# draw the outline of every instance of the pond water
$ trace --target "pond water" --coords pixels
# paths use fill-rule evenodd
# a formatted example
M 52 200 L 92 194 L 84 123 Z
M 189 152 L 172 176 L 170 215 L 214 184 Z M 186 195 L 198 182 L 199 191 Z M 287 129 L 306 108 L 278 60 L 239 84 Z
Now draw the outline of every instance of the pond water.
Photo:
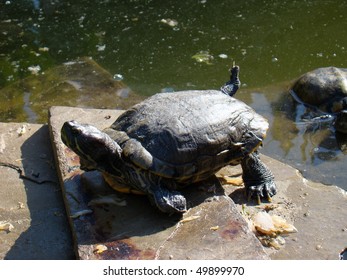
M 346 1 L 324 1 L 320 0 L 304 1 L 262 0 L 226 1 L 206 0 L 168 1 L 154 0 L 132 0 L 76 1 L 60 0 L 42 1 L 38 0 L 4 1 L 0 1 L 0 99 L 2 90 L 19 83 L 25 78 L 33 75 L 44 76 L 45 71 L 80 57 L 91 57 L 117 80 L 121 80 L 135 92 L 144 97 L 160 91 L 195 89 L 218 89 L 228 78 L 228 69 L 234 60 L 240 66 L 242 86 L 236 95 L 269 119 L 271 127 L 262 152 L 294 166 L 303 172 L 309 178 L 329 184 L 335 184 L 347 190 L 345 167 L 347 159 L 343 151 L 343 137 L 337 137 L 329 124 L 306 123 L 301 120 L 305 108 L 293 106 L 286 96 L 286 90 L 293 79 L 310 70 L 327 66 L 346 67 L 347 55 L 347 38 Z M 23 114 L 10 109 L 18 102 L 15 93 L 5 95 L 10 102 L 0 108 L 0 121 L 29 121 Z M 21 101 L 25 100 L 25 110 L 30 110 L 30 93 L 18 92 Z

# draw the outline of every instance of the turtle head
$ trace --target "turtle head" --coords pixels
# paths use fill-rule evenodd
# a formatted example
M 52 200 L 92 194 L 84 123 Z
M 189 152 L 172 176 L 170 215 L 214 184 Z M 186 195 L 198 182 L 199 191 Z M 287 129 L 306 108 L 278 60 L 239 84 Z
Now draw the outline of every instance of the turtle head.
M 93 126 L 86 124 L 80 124 L 75 121 L 66 121 L 62 127 L 61 132 L 61 138 L 64 144 L 76 153 L 80 158 L 81 168 L 85 170 L 90 170 L 97 169 L 103 171 L 107 171 L 107 169 L 113 166 L 113 163 L 119 161 L 121 154 L 121 147 L 105 133 Z

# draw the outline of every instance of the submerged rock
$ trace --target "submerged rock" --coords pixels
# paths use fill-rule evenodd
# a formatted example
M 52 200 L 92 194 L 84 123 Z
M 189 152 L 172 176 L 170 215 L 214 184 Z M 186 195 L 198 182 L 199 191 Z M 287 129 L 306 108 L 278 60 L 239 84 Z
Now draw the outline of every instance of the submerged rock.
M 43 123 L 47 123 L 47 108 L 54 105 L 84 107 L 87 108 L 93 107 L 94 108 L 125 109 L 142 100 L 139 96 L 135 94 L 121 81 L 116 79 L 93 60 L 89 58 L 83 58 L 78 60 L 68 62 L 54 68 L 49 69 L 43 72 L 33 68 L 34 74 L 20 81 L 10 85 L 0 90 L 0 94 L 3 98 L 0 107 L 0 120 L 7 121 L 23 121 Z

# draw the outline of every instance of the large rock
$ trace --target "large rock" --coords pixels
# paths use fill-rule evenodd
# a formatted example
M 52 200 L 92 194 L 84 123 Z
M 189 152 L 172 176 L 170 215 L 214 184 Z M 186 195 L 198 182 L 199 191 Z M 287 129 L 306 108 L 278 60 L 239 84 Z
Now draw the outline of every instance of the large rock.
M 146 196 L 126 195 L 117 193 L 105 184 L 99 172 L 82 172 L 79 168 L 78 157 L 61 142 L 60 135 L 60 130 L 64 122 L 71 119 L 92 124 L 101 129 L 110 125 L 122 111 L 108 110 L 94 110 L 60 107 L 53 107 L 50 111 L 50 125 L 53 143 L 56 151 L 57 162 L 67 210 L 69 215 L 78 257 L 82 259 L 264 259 L 268 258 L 262 246 L 238 211 L 233 201 L 225 193 L 218 179 L 214 177 L 209 180 L 186 189 L 185 194 L 190 209 L 181 217 L 165 215 L 151 206 Z

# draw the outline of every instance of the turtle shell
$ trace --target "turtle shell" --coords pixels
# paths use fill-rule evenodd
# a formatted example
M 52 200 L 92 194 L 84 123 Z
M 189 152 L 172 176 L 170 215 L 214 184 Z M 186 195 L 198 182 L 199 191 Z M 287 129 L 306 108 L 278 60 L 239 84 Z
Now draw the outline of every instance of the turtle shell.
M 327 67 L 323 68 L 319 68 L 306 73 L 297 79 L 294 83 L 292 89 L 295 99 L 300 102 L 317 107 L 326 112 L 336 112 L 343 109 L 343 104 L 341 104 L 341 100 L 347 96 L 347 69 L 332 67 Z
M 130 162 L 141 168 L 146 169 L 158 175 L 183 181 L 190 178 L 193 182 L 206 177 L 228 164 L 238 164 L 243 157 L 255 150 L 262 141 L 268 128 L 268 123 L 266 119 L 259 115 L 251 108 L 241 101 L 226 95 L 219 91 L 185 91 L 170 93 L 163 93 L 157 94 L 136 105 L 121 115 L 111 126 L 111 130 L 121 133 L 109 133 L 123 150 L 123 157 Z

